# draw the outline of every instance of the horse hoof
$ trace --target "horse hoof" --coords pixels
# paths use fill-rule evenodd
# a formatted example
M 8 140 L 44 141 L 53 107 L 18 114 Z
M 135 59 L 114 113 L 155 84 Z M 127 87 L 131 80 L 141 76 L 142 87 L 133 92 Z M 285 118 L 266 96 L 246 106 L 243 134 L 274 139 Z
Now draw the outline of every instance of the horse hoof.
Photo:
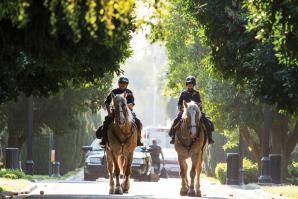
M 109 192 L 109 194 L 114 194 L 114 189 L 110 189 Z
M 124 193 L 128 193 L 129 187 L 130 186 L 125 186 L 125 184 L 123 182 L 121 185 L 123 192 Z
M 180 192 L 180 196 L 187 196 L 188 189 L 184 190 L 181 189 Z
M 123 190 L 122 189 L 120 185 L 118 188 L 117 186 L 114 192 L 114 194 L 121 195 L 123 194 Z
M 201 191 L 197 191 L 196 193 L 196 197 L 201 197 Z
M 195 197 L 196 195 L 195 190 L 194 189 L 190 189 L 187 191 L 187 195 L 191 197 Z

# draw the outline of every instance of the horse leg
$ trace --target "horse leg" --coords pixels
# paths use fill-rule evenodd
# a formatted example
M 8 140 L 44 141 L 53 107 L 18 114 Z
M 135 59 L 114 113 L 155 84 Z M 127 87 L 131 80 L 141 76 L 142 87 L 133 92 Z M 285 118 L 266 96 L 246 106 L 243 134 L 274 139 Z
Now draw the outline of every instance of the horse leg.
M 180 167 L 180 171 L 181 185 L 180 194 L 181 196 L 185 196 L 187 194 L 188 188 L 188 183 L 186 173 L 187 175 L 187 166 L 186 159 L 182 157 L 182 156 L 178 154 L 178 159 Z
M 199 160 L 197 156 L 199 154 L 193 154 L 191 157 L 192 164 L 190 174 L 190 178 L 191 182 L 190 183 L 190 187 L 187 193 L 188 196 L 195 196 L 196 194 L 194 187 L 194 183 L 196 175 L 197 169 L 198 160 Z
M 114 168 L 113 161 L 112 154 L 111 152 L 107 152 L 107 167 L 109 174 L 109 194 L 113 194 L 114 192 L 115 185 L 113 175 L 113 166 Z
M 126 158 L 126 163 L 124 168 L 125 168 L 124 174 L 125 176 L 124 182 L 122 184 L 122 186 L 121 184 L 124 193 L 128 193 L 128 191 L 130 187 L 130 181 L 129 181 L 131 173 L 131 166 L 133 158 L 133 154 L 131 152 Z
M 114 171 L 116 180 L 116 185 L 114 194 L 118 194 L 122 195 L 123 193 L 123 191 L 120 185 L 120 169 L 117 156 L 113 156 L 114 167 Z
M 196 181 L 196 195 L 197 197 L 201 197 L 200 182 L 200 176 L 202 169 L 202 155 L 203 154 L 199 153 L 198 158 L 199 160 L 197 164 Z

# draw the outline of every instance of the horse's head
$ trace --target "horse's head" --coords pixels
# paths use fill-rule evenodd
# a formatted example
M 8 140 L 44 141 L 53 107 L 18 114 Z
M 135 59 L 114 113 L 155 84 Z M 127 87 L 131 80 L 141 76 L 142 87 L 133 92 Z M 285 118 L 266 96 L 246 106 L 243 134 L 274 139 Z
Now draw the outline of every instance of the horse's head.
M 184 106 L 183 119 L 185 119 L 187 121 L 188 127 L 190 131 L 191 135 L 191 137 L 195 138 L 197 135 L 197 130 L 200 124 L 201 112 L 199 107 L 196 103 L 192 101 L 190 103 L 186 103 L 185 101 L 183 102 Z
M 127 101 L 125 97 L 126 94 L 124 92 L 124 96 L 123 94 L 119 94 L 115 95 L 112 92 L 112 99 L 114 112 L 115 116 L 115 120 L 120 126 L 124 125 L 128 120 L 129 122 L 131 118 L 131 114 L 130 111 L 127 106 Z

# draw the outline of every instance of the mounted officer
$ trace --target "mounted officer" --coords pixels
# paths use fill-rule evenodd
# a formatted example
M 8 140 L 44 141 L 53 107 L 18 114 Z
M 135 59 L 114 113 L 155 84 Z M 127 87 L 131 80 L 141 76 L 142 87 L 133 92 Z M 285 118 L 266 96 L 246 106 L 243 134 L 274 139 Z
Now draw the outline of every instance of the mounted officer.
M 114 119 L 114 115 L 112 110 L 111 109 L 110 105 L 112 101 L 112 93 L 117 94 L 121 94 L 126 93 L 127 106 L 131 111 L 132 114 L 134 118 L 135 123 L 138 129 L 138 138 L 137 145 L 139 146 L 143 146 L 143 144 L 141 141 L 141 133 L 142 125 L 141 121 L 137 118 L 135 113 L 133 112 L 133 108 L 135 104 L 134 102 L 134 98 L 133 94 L 131 90 L 127 89 L 129 82 L 128 78 L 124 76 L 121 76 L 118 80 L 118 88 L 112 90 L 110 94 L 106 97 L 105 104 L 108 114 L 105 118 L 105 121 L 104 121 L 102 126 L 97 129 L 96 133 L 96 137 L 100 139 L 102 139 L 100 143 L 101 147 L 105 147 L 107 139 L 107 130 L 109 126 L 113 121 Z
M 175 137 L 175 128 L 181 120 L 183 112 L 183 101 L 187 102 L 193 101 L 199 105 L 202 112 L 201 99 L 199 92 L 194 89 L 194 87 L 196 84 L 196 80 L 194 76 L 188 76 L 185 81 L 187 89 L 181 93 L 178 103 L 178 109 L 179 111 L 176 118 L 173 123 L 172 127 L 170 129 L 169 134 L 172 138 L 173 139 L 169 142 L 174 145 Z M 207 118 L 206 119 L 205 113 L 202 113 L 201 121 L 204 123 L 207 129 L 208 143 L 213 145 L 214 141 L 212 138 L 212 131 L 214 131 L 214 127 L 211 121 Z

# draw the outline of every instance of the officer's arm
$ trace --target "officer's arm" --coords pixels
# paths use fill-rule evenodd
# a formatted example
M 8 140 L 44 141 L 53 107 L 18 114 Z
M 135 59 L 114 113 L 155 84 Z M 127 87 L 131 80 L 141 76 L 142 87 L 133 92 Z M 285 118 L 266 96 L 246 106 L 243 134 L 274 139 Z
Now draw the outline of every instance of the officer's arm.
M 128 102 L 127 106 L 130 108 L 128 109 L 133 109 L 134 105 L 135 105 L 134 101 L 134 97 L 132 92 L 130 93 L 128 93 L 127 98 L 127 104 Z
M 181 93 L 181 94 L 178 101 L 178 109 L 179 111 L 183 111 L 183 93 Z
M 110 106 L 112 99 L 111 95 L 112 91 L 107 97 L 105 101 L 105 106 L 108 113 L 110 116 L 112 114 Z
M 128 104 L 127 105 L 129 109 L 133 109 L 134 104 L 130 103 Z

